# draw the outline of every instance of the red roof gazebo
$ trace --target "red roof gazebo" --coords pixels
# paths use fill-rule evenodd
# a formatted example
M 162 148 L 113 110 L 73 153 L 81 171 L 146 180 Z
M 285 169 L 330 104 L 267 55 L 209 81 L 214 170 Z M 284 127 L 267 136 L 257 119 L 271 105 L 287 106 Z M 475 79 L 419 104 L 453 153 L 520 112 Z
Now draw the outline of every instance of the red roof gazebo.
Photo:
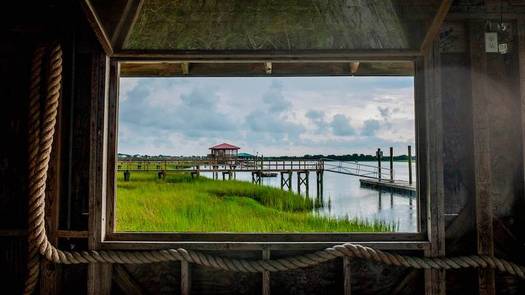
M 235 146 L 227 143 L 222 143 L 209 148 L 211 151 L 211 156 L 219 158 L 230 157 L 236 157 L 240 148 L 240 147 Z

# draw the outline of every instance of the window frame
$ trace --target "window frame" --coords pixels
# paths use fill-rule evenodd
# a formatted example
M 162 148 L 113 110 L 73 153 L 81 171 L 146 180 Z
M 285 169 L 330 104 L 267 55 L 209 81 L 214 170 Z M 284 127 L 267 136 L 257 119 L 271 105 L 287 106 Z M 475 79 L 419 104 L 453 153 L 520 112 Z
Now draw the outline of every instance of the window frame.
M 396 56 L 394 60 L 414 63 L 414 96 L 416 148 L 416 167 L 418 232 L 412 233 L 190 233 L 164 232 L 160 233 L 150 232 L 115 232 L 116 180 L 116 173 L 120 64 L 126 62 L 151 62 L 167 60 L 172 61 L 173 57 L 162 59 L 149 59 L 145 57 L 137 59 L 113 57 L 106 62 L 106 84 L 107 90 L 104 99 L 98 101 L 103 112 L 98 121 L 103 131 L 99 136 L 98 144 L 103 150 L 105 157 L 101 157 L 99 166 L 104 172 L 105 188 L 99 193 L 97 205 L 102 210 L 100 226 L 97 230 L 101 249 L 151 249 L 183 247 L 187 249 L 214 250 L 247 250 L 270 249 L 296 250 L 318 249 L 346 242 L 354 242 L 388 250 L 421 250 L 426 252 L 431 249 L 430 232 L 430 218 L 435 212 L 435 206 L 430 206 L 429 174 L 435 167 L 428 164 L 428 111 L 425 81 L 424 61 L 419 55 Z M 232 61 L 229 56 L 198 62 L 228 63 Z M 368 60 L 379 61 L 391 61 L 393 56 L 372 56 Z M 298 62 L 312 62 L 311 59 L 297 58 L 289 61 Z M 316 62 L 330 62 L 334 59 L 328 58 Z M 241 61 L 244 62 L 261 62 L 255 59 Z M 348 57 L 344 59 L 336 58 L 348 62 L 354 59 Z M 260 60 L 272 60 L 271 56 Z M 363 60 L 363 55 L 357 59 Z

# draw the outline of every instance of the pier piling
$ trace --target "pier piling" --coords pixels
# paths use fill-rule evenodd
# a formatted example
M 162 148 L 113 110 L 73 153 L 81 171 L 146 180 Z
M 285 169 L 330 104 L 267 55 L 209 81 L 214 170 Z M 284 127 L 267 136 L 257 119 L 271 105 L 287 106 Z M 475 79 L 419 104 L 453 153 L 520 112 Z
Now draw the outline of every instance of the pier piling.
M 394 182 L 394 148 L 392 147 L 390 147 L 390 182 Z
M 286 187 L 290 192 L 292 189 L 292 172 L 290 171 L 284 171 L 280 173 L 281 175 L 281 188 L 283 191 Z
M 309 171 L 307 170 L 303 170 L 305 171 L 298 171 L 297 174 L 297 193 L 301 194 L 301 186 L 303 185 L 305 186 L 305 190 L 307 197 L 309 194 Z
M 412 154 L 411 149 L 412 151 L 410 144 L 408 147 L 408 163 L 409 181 L 409 185 L 412 185 Z

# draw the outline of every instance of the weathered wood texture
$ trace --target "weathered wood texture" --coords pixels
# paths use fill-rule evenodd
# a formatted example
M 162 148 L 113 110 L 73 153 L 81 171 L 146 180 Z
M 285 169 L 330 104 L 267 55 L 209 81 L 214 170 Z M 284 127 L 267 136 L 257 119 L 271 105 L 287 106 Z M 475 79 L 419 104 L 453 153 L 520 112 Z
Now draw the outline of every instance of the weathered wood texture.
M 470 81 L 470 62 L 469 51 L 466 47 L 466 26 L 464 22 L 449 22 L 444 25 L 441 33 L 440 48 L 441 53 L 443 128 L 444 185 L 446 236 L 446 255 L 453 255 L 476 253 L 476 244 L 474 234 L 474 204 L 473 199 L 474 193 L 472 125 L 472 105 Z M 447 271 L 447 294 L 466 294 L 477 288 L 476 279 L 476 272 L 471 270 L 464 270 L 460 271 Z
M 438 8 L 440 1 L 355 1 L 322 1 L 300 2 L 289 0 L 276 2 L 265 0 L 246 2 L 231 0 L 219 2 L 197 1 L 182 1 L 178 2 L 158 0 L 146 1 L 130 36 L 129 41 L 124 44 L 125 49 L 180 49 L 184 50 L 201 49 L 249 49 L 253 50 L 270 49 L 284 49 L 288 50 L 305 49 L 419 49 L 425 34 Z

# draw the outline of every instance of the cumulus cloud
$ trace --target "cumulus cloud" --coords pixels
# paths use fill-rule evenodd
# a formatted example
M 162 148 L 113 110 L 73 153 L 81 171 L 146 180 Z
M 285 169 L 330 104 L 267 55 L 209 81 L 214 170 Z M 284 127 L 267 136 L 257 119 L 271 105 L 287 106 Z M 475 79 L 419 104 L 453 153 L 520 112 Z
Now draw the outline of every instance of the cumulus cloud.
M 350 124 L 348 118 L 344 115 L 340 114 L 336 114 L 333 118 L 330 124 L 333 133 L 338 136 L 348 136 L 353 135 L 356 133 L 354 129 Z
M 366 136 L 375 136 L 377 131 L 380 129 L 381 125 L 380 121 L 373 119 L 369 119 L 364 122 L 364 125 L 361 131 L 361 135 Z

